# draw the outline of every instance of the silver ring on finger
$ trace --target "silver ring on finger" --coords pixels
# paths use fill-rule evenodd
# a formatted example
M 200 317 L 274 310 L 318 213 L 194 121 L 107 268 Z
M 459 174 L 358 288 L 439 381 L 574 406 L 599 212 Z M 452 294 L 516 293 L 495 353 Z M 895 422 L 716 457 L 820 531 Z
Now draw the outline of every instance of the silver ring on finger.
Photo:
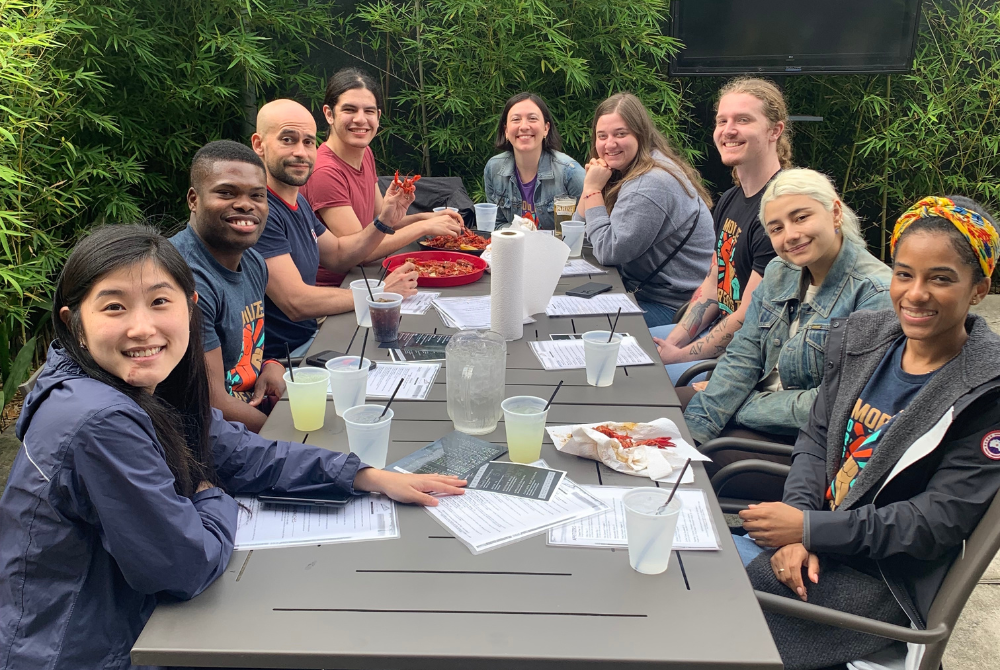
M 785 570 L 786 569 L 782 568 L 777 571 L 780 573 L 781 573 L 785 571 Z

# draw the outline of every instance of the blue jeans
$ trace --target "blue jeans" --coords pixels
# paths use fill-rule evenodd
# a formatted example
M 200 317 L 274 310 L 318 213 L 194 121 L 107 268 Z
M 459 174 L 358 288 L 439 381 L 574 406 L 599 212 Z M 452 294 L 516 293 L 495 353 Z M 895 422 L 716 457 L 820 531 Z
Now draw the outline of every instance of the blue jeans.
M 764 552 L 763 548 L 758 546 L 753 540 L 746 536 L 733 535 L 732 536 L 744 567 L 748 565 L 758 555 Z
M 700 361 L 690 361 L 681 363 L 667 364 L 664 366 L 671 380 L 674 381 L 680 378 L 681 374 Z M 676 324 L 671 324 L 649 328 L 651 336 L 662 339 L 666 338 L 674 328 Z M 707 372 L 698 375 L 690 381 L 694 382 L 707 380 Z
M 637 300 L 639 307 L 646 311 L 643 315 L 647 327 L 651 329 L 655 327 L 671 324 L 676 313 L 677 309 L 660 303 Z

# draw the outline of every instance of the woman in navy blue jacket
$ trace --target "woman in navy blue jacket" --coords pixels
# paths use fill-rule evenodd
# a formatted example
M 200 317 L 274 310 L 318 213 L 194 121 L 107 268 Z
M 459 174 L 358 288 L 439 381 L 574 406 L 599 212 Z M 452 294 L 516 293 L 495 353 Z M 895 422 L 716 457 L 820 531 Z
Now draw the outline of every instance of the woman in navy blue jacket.
M 24 443 L 14 462 L 0 508 L 0 668 L 129 668 L 129 651 L 156 604 L 157 593 L 192 599 L 224 572 L 233 550 L 238 506 L 230 494 L 254 494 L 262 491 L 324 493 L 377 491 L 403 502 L 437 505 L 430 492 L 460 493 L 463 482 L 455 477 L 402 475 L 366 467 L 356 456 L 260 437 L 239 424 L 226 422 L 210 404 L 200 336 L 200 317 L 192 274 L 174 247 L 152 229 L 142 226 L 110 226 L 96 230 L 76 247 L 59 278 L 53 302 L 53 323 L 56 334 L 43 371 L 25 402 L 16 433 Z

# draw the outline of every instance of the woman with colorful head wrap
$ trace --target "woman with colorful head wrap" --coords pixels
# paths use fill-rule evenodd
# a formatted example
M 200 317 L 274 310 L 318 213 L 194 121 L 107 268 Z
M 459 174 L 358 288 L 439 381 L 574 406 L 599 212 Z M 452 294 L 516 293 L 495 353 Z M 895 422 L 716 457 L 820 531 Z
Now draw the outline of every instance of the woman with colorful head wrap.
M 930 197 L 919 201 L 899 218 L 892 236 L 893 274 L 890 290 L 894 311 L 856 312 L 845 320 L 832 322 L 826 348 L 827 369 L 807 427 L 798 435 L 782 502 L 760 504 L 740 513 L 748 536 L 735 538 L 755 589 L 903 626 L 927 629 L 929 610 L 947 572 L 1000 488 L 1000 339 L 981 318 L 968 312 L 987 295 L 1000 241 L 993 218 L 980 204 L 962 197 Z M 903 656 L 922 652 L 884 638 L 848 631 L 776 614 L 765 614 L 787 670 L 817 668 L 863 659 L 876 653 Z

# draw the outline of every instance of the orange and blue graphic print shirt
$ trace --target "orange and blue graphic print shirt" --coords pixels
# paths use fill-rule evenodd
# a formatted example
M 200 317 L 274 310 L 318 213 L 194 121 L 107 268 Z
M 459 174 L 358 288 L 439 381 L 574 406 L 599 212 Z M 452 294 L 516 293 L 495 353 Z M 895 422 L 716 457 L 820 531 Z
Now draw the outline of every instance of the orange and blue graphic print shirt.
M 233 396 L 245 401 L 250 400 L 264 360 L 264 297 L 267 280 L 267 267 L 261 255 L 252 248 L 244 252 L 238 270 L 234 272 L 223 266 L 215 258 L 190 226 L 170 239 L 192 269 L 199 297 L 198 304 L 202 314 L 203 326 L 202 330 L 203 348 L 206 353 L 220 347 L 226 376 L 226 390 Z
M 887 352 L 856 402 L 846 427 L 842 457 L 842 465 L 827 491 L 826 498 L 832 510 L 836 509 L 846 497 L 857 478 L 874 454 L 880 439 L 896 416 L 906 408 L 935 372 L 917 375 L 907 373 L 902 370 L 901 360 L 905 345 L 905 337 L 901 337 Z
M 744 296 L 745 288 L 753 270 L 763 276 L 766 266 L 776 255 L 770 241 L 759 219 L 759 207 L 764 188 L 747 199 L 740 186 L 735 186 L 723 194 L 715 208 L 713 214 L 717 239 L 716 250 L 718 276 L 717 280 L 719 308 L 724 315 L 731 314 L 737 310 Z

